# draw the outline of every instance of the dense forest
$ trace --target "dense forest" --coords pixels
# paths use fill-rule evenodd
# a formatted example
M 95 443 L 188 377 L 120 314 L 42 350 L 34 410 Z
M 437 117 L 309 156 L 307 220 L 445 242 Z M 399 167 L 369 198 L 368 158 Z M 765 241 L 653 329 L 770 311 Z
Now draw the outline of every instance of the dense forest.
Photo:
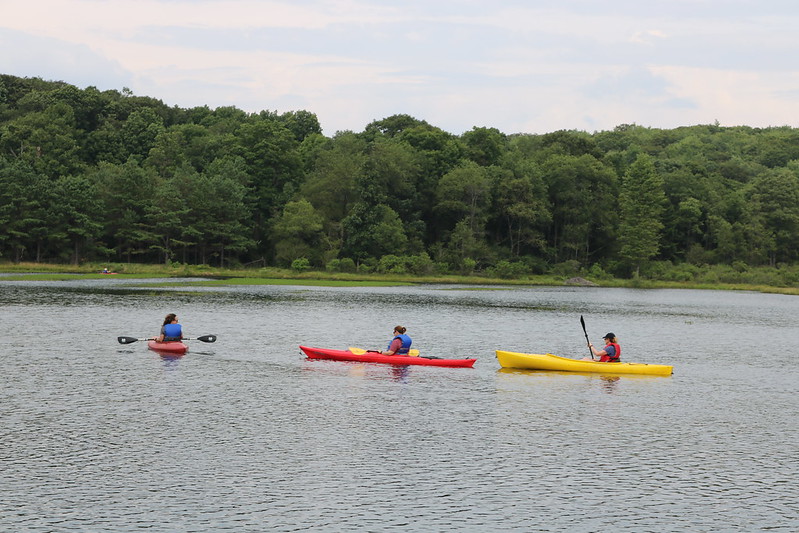
M 268 265 L 348 271 L 431 273 L 487 273 L 505 278 L 556 272 L 625 277 L 667 275 L 687 280 L 701 265 L 723 265 L 737 272 L 756 267 L 795 267 L 799 258 L 799 130 L 788 127 L 757 128 L 698 125 L 668 130 L 627 124 L 602 132 L 560 131 L 543 134 L 507 134 L 491 127 L 478 127 L 457 136 L 409 115 L 396 115 L 369 123 L 362 132 L 342 131 L 326 138 L 315 115 L 308 111 L 247 113 L 234 107 L 182 109 L 123 90 L 80 89 L 67 83 L 0 75 L 0 260 L 75 263 L 90 261 L 204 264 L 227 266 Z

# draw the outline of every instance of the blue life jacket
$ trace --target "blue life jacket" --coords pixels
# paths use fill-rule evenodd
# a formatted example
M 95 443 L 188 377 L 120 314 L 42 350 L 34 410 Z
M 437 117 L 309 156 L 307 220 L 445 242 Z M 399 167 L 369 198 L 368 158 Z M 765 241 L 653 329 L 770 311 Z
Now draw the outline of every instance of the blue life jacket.
M 407 355 L 409 352 L 412 343 L 412 339 L 406 334 L 401 334 L 394 337 L 385 350 L 390 350 L 391 343 L 395 339 L 400 339 L 402 343 L 401 348 L 395 353 L 398 355 Z
M 182 324 L 174 324 L 170 323 L 163 326 L 164 336 L 164 340 L 171 339 L 180 339 L 182 336 Z

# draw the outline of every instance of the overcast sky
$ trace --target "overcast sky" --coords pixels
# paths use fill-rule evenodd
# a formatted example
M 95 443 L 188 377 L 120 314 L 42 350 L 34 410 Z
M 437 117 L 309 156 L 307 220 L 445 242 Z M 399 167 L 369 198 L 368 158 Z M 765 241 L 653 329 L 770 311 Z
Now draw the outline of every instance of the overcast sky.
M 476 126 L 495 127 L 505 133 L 544 133 L 562 129 L 598 131 L 629 123 L 661 128 L 718 122 L 724 126 L 799 126 L 799 3 L 795 0 L 279 0 L 0 0 L 0 73 L 68 82 L 82 88 L 94 86 L 101 90 L 130 88 L 136 95 L 156 97 L 171 106 L 234 106 L 249 112 L 306 110 L 316 114 L 327 136 L 341 130 L 361 131 L 368 123 L 402 112 L 458 135 Z

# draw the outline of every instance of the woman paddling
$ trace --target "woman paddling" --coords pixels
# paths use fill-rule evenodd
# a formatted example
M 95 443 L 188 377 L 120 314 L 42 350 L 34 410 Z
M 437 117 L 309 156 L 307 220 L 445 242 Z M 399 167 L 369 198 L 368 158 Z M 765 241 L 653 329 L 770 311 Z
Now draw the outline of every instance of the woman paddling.
M 608 332 L 603 338 L 606 344 L 603 349 L 597 350 L 590 342 L 588 345 L 593 355 L 599 357 L 599 362 L 620 362 L 621 349 L 617 339 L 614 333 Z
M 390 342 L 385 351 L 379 352 L 384 355 L 409 355 L 409 351 L 413 340 L 406 334 L 406 328 L 398 325 L 393 329 L 393 338 Z
M 158 342 L 179 341 L 183 338 L 182 331 L 182 327 L 178 322 L 178 317 L 173 313 L 169 313 L 165 318 L 159 335 L 155 340 Z

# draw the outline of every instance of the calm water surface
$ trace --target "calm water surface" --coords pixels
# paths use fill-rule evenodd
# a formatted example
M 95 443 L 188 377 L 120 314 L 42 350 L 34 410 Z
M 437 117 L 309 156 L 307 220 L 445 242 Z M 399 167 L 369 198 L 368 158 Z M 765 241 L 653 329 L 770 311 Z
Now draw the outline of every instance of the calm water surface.
M 757 293 L 579 288 L 526 288 L 476 291 L 458 287 L 348 288 L 250 287 L 175 290 L 153 289 L 120 280 L 57 282 L 0 282 L 0 322 L 4 336 L 0 357 L 0 531 L 723 531 L 799 531 L 799 437 L 796 360 L 798 298 Z M 581 313 L 596 344 L 608 330 L 618 334 L 627 361 L 674 364 L 673 377 L 618 377 L 500 370 L 494 349 L 588 356 L 579 319 Z M 305 360 L 297 346 L 384 348 L 396 324 L 406 325 L 416 347 L 430 355 L 477 356 L 475 369 L 402 367 Z M 116 335 L 153 336 L 166 312 L 178 313 L 187 335 L 219 334 L 217 344 L 192 343 L 189 355 L 164 360 L 141 344 L 118 345 Z

